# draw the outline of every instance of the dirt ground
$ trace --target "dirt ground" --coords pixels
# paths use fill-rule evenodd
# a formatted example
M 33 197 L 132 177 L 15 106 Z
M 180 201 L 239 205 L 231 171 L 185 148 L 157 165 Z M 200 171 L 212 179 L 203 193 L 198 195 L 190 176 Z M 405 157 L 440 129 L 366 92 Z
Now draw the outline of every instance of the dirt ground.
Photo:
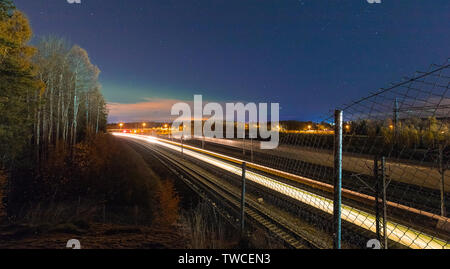
M 49 230 L 45 227 L 37 227 L 21 225 L 5 225 L 0 227 L 0 249 L 65 249 L 69 239 L 78 239 L 82 249 L 178 249 L 185 248 L 186 239 L 178 233 L 167 228 L 163 229 L 153 228 L 148 227 L 124 226 L 109 224 L 94 223 L 89 225 L 88 229 L 84 230 L 71 225 L 64 225 L 53 227 Z

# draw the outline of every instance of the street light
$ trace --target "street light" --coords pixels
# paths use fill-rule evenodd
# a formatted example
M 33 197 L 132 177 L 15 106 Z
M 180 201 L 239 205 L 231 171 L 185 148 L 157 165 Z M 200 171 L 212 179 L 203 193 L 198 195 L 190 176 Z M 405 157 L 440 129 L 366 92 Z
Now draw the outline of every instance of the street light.
M 122 123 L 119 124 L 120 128 L 121 130 L 124 124 Z

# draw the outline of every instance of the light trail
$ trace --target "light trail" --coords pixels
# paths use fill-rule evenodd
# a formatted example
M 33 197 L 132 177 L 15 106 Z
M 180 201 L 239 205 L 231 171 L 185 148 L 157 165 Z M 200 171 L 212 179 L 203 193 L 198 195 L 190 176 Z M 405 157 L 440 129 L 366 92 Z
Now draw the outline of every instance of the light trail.
M 245 175 L 247 179 L 292 198 L 321 210 L 329 214 L 333 214 L 333 201 L 329 199 L 273 179 L 268 177 L 248 170 Z M 422 232 L 394 222 L 387 221 L 387 235 L 389 239 L 411 248 L 422 249 L 450 249 L 450 244 L 443 240 L 426 234 Z M 344 204 L 342 204 L 341 213 L 342 219 L 348 222 L 359 226 L 369 231 L 376 232 L 376 218 L 374 215 Z M 183 149 L 183 154 L 190 156 L 234 174 L 241 176 L 243 174 L 241 168 L 224 161 L 184 148 Z M 113 135 L 136 139 L 156 144 L 176 151 L 181 152 L 180 144 L 170 141 L 150 136 L 140 136 L 128 134 L 117 133 L 113 133 Z

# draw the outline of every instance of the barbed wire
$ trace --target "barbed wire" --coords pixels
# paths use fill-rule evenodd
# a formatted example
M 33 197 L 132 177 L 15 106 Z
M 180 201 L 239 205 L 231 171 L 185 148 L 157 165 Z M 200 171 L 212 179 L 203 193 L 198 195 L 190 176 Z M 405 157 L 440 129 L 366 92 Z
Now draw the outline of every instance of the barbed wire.
M 385 227 L 387 240 L 384 244 L 417 248 L 449 248 L 449 238 L 450 224 L 447 210 L 450 206 L 450 183 L 448 179 L 450 173 L 446 171 L 448 166 L 450 132 L 449 59 L 442 65 L 431 65 L 426 72 L 417 71 L 413 76 L 351 103 L 340 108 L 344 112 L 343 169 L 343 187 L 346 191 L 354 192 L 372 202 L 364 204 L 344 196 L 342 218 L 349 224 L 356 224 L 380 238 Z M 265 163 L 269 166 L 329 184 L 333 183 L 333 135 L 316 133 L 306 134 L 289 134 L 282 135 L 279 148 L 271 153 Z M 359 236 L 351 236 L 350 232 L 345 239 L 352 245 L 361 245 Z M 382 173 L 387 186 L 385 190 L 380 188 L 380 177 Z M 385 192 L 387 205 L 385 211 L 381 210 L 382 199 Z M 323 121 L 333 123 L 334 115 L 330 112 Z M 318 193 L 325 197 L 330 197 L 328 193 Z M 387 160 L 381 165 L 381 158 Z

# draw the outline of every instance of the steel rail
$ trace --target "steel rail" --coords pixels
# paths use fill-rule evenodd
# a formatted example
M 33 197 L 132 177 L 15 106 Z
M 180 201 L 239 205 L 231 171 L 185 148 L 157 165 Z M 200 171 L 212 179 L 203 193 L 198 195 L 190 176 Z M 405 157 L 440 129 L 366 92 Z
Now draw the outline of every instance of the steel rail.
M 306 185 L 315 189 L 321 190 L 332 194 L 334 189 L 333 185 L 325 183 L 287 172 L 257 164 L 256 163 L 246 162 L 247 167 L 251 168 L 279 177 L 297 182 Z M 450 218 L 439 215 L 391 201 L 387 201 L 386 203 L 389 207 L 399 209 L 411 213 L 436 220 L 437 221 L 445 222 L 450 224 Z M 372 196 L 347 189 L 342 188 L 342 196 L 355 201 L 364 203 L 371 206 L 375 206 L 376 198 Z M 183 144 L 183 147 L 221 159 L 240 165 L 244 162 L 243 160 L 206 150 Z M 179 147 L 182 144 L 164 139 L 155 137 L 156 139 Z
M 323 248 L 323 247 L 305 238 L 287 224 L 287 222 L 278 216 L 274 218 L 273 212 L 269 212 L 260 206 L 255 202 L 249 199 L 246 203 L 247 206 L 245 211 L 247 215 L 260 225 L 271 232 L 276 235 L 292 248 L 304 248 L 305 244 L 314 248 Z M 213 181 L 207 177 L 203 175 L 203 173 L 191 167 L 188 167 L 184 164 L 160 150 L 152 149 L 140 143 L 140 145 L 158 154 L 179 169 L 188 174 L 207 187 L 219 196 L 225 199 L 236 208 L 240 206 L 239 201 L 240 197 L 239 194 L 217 181 Z M 296 237 L 292 236 L 293 233 Z
M 270 188 L 330 214 L 332 215 L 333 201 L 327 198 L 281 182 L 254 172 L 249 172 L 248 178 L 262 185 Z M 388 236 L 391 240 L 412 248 L 450 248 L 450 244 L 446 241 L 433 236 L 430 236 L 422 232 L 400 224 L 389 221 L 387 224 Z M 225 162 L 220 163 L 219 159 L 237 164 L 241 164 L 242 160 L 200 149 L 191 146 L 183 145 L 185 154 L 188 154 L 206 162 L 211 162 L 215 165 L 223 169 L 239 175 L 239 168 L 231 165 Z M 371 231 L 375 231 L 375 217 L 371 214 L 344 204 L 342 206 L 342 219 Z M 323 187 L 327 184 L 316 182 L 313 180 L 298 176 L 274 169 L 261 166 L 256 164 L 248 163 L 248 166 L 263 171 L 276 175 L 288 176 L 295 178 L 299 178 L 304 182 L 309 182 L 318 187 Z M 164 139 L 148 136 L 130 135 L 117 133 L 114 135 L 132 137 L 157 143 L 175 150 L 180 150 L 181 144 Z M 370 196 L 363 195 L 350 191 L 345 193 L 353 194 L 357 197 L 369 199 Z M 410 208 L 405 206 L 405 210 Z

